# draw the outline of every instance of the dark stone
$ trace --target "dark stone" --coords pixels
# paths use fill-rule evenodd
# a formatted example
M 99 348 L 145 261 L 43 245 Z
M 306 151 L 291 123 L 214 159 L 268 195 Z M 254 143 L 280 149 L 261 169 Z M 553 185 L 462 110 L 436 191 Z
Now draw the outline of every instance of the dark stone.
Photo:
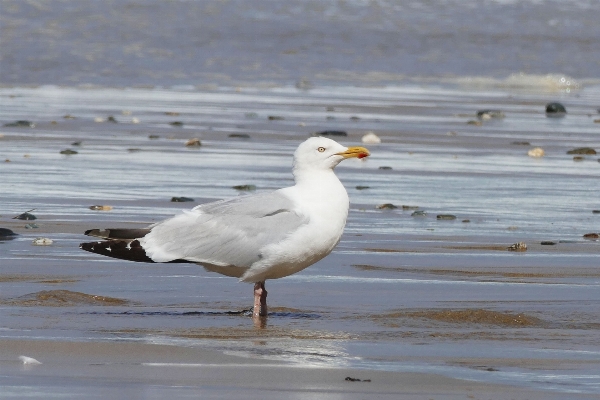
M 132 153 L 135 152 L 139 152 L 143 150 L 139 148 L 128 148 L 127 151 Z
M 228 136 L 231 138 L 235 138 L 250 139 L 250 135 L 246 134 L 235 133 Z
M 416 206 L 402 205 L 402 209 L 405 210 L 416 210 L 420 207 Z
M 184 125 L 183 122 L 179 121 L 173 121 L 175 122 L 171 122 L 170 125 L 176 127 L 182 127 Z
M 280 116 L 268 116 L 268 120 L 272 121 L 279 120 L 284 120 L 284 117 Z
M 585 158 L 582 156 L 575 156 L 574 158 L 573 156 L 573 161 L 579 162 L 584 161 Z
M 313 136 L 330 136 L 347 137 L 348 135 L 346 131 L 326 130 L 328 131 L 323 131 L 314 133 Z
M 360 119 L 361 118 L 357 116 L 354 116 L 350 117 L 350 120 L 355 121 L 359 121 Z
M 560 103 L 556 102 L 551 102 L 553 103 L 548 103 L 545 110 L 547 116 L 556 116 L 560 117 L 564 116 L 567 112 L 565 107 Z
M 80 146 L 82 142 L 81 141 L 77 141 L 70 144 L 73 146 Z
M 366 379 L 362 380 L 358 378 L 347 377 L 346 376 L 345 381 L 354 382 L 371 382 L 371 379 Z
M 600 214 L 600 210 L 592 210 L 592 213 L 595 214 Z
M 398 208 L 398 207 L 390 203 L 386 203 L 375 206 L 378 209 L 394 209 Z
M 415 211 L 410 215 L 413 217 L 423 217 L 427 216 L 427 212 L 423 210 L 418 210 L 420 211 Z
M 447 214 L 440 214 L 435 217 L 439 220 L 455 220 L 457 217 L 455 215 Z
M 379 169 L 382 170 L 392 170 L 392 167 L 388 166 L 380 166 Z
M 3 239 L 10 238 L 14 236 L 16 236 L 18 235 L 11 230 L 6 228 L 0 228 L 0 238 Z
M 108 122 L 114 123 L 118 123 L 118 122 L 113 116 L 109 116 L 107 119 Z
M 161 138 L 160 137 L 159 135 L 155 135 L 153 134 L 154 135 L 149 135 L 148 138 L 152 140 L 157 139 Z
M 359 185 L 360 186 L 356 186 L 357 191 L 358 190 L 363 190 L 371 188 L 368 186 L 363 186 Z
M 78 152 L 70 149 L 66 149 L 59 152 L 61 153 L 59 154 L 70 155 L 78 154 Z
M 552 241 L 543 241 L 542 240 L 541 245 L 556 245 L 556 243 Z
M 598 239 L 600 236 L 598 233 L 586 233 L 588 234 L 584 234 L 583 237 L 584 239 L 593 240 Z
M 472 222 L 468 219 L 465 219 L 461 221 L 464 223 L 468 223 Z
M 576 154 L 581 155 L 596 155 L 597 153 L 593 148 L 585 147 L 581 147 L 583 148 L 578 148 L 571 150 L 567 151 L 567 154 L 570 155 Z
M 30 212 L 25 212 L 13 218 L 13 219 L 24 220 L 35 220 L 38 218 L 34 215 L 29 213 Z
M 510 145 L 523 145 L 530 146 L 530 142 L 524 141 L 515 141 L 510 143 L 512 144 Z
M 239 185 L 233 186 L 233 190 L 234 189 L 242 191 L 252 191 L 256 190 L 256 186 L 254 185 L 248 184 L 250 185 Z
M 335 110 L 336 109 L 332 106 L 328 106 L 326 109 L 327 112 L 334 112 Z M 600 110 L 599 111 L 600 113 Z
M 33 122 L 25 120 L 19 120 L 12 123 L 10 123 L 4 124 L 4 127 L 25 127 L 34 128 L 35 126 L 35 124 Z
M 172 197 L 171 202 L 191 202 L 195 200 L 193 198 L 183 197 Z

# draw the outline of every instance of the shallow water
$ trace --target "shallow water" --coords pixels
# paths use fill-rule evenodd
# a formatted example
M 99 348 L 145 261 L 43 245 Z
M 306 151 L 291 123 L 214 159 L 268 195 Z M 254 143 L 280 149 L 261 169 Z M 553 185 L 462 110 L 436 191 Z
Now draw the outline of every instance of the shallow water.
M 48 87 L 0 89 L 1 121 L 34 120 L 35 128 L 1 128 L 0 163 L 3 226 L 20 234 L 14 240 L 0 241 L 0 309 L 3 338 L 67 339 L 87 341 L 130 340 L 210 348 L 229 353 L 316 366 L 323 365 L 398 371 L 423 371 L 488 382 L 499 382 L 560 392 L 598 393 L 600 291 L 599 242 L 582 238 L 585 233 L 598 232 L 599 168 L 598 155 L 576 163 L 566 150 L 584 146 L 600 148 L 594 112 L 600 101 L 600 86 L 591 86 L 572 94 L 522 93 L 499 90 L 478 91 L 454 86 L 407 86 L 380 88 L 327 87 L 306 91 L 289 88 L 233 90 L 81 89 Z M 370 146 L 372 158 L 342 163 L 336 171 L 350 193 L 351 209 L 343 241 L 329 257 L 296 275 L 267 283 L 271 313 L 265 326 L 255 326 L 245 311 L 251 304 L 252 287 L 192 265 L 136 264 L 87 254 L 78 249 L 85 229 L 146 225 L 201 202 L 243 194 L 231 186 L 251 183 L 260 191 L 291 185 L 290 157 L 297 144 L 314 131 L 344 128 L 350 135 L 338 141 L 348 145 L 358 144 L 363 133 L 374 130 L 383 140 L 382 144 Z M 543 111 L 548 98 L 565 102 L 569 112 L 563 119 L 547 118 Z M 480 108 L 504 109 L 507 118 L 468 125 Z M 528 148 L 542 146 L 547 155 L 539 160 L 526 156 Z M 39 219 L 23 222 L 10 218 L 30 209 Z M 509 252 L 505 248 L 521 240 L 529 246 L 526 252 Z M 183 143 L 194 136 L 202 139 L 201 148 L 186 148 Z M 52 246 L 32 246 L 35 237 L 50 237 Z M 402 204 L 426 211 L 426 217 L 414 217 Z M 193 197 L 195 203 L 170 203 L 173 196 Z M 90 205 L 112 205 L 112 211 L 91 211 Z M 112 115 L 120 122 L 94 122 L 94 118 Z M 437 220 L 436 214 L 455 214 L 456 221 Z M 376 210 L 380 203 L 395 203 L 396 210 Z M 230 133 L 247 133 L 251 139 L 229 138 Z M 64 148 L 76 149 L 79 154 L 59 155 Z M 268 115 L 282 116 L 284 120 L 268 121 Z M 184 127 L 168 125 L 177 119 Z M 530 146 L 510 144 L 526 140 Z M 39 229 L 25 229 L 33 221 Z

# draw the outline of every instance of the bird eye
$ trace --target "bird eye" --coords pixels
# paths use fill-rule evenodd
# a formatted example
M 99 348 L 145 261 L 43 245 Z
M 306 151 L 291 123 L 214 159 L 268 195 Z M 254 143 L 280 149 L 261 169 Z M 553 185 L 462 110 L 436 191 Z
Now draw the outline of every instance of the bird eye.
M 323 147 L 319 147 L 317 150 L 322 153 L 323 152 L 325 151 L 325 148 Z

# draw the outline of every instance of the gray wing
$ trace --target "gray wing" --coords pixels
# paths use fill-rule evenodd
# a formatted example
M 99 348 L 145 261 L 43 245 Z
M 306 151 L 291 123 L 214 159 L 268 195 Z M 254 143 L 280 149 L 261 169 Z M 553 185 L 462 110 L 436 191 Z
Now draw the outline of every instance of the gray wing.
M 270 244 L 279 242 L 308 221 L 307 217 L 296 212 L 294 202 L 278 191 L 275 192 L 243 197 L 204 204 L 153 226 L 150 233 L 140 240 L 148 256 L 158 263 L 180 259 L 217 266 L 233 266 L 245 269 L 261 258 L 261 249 Z

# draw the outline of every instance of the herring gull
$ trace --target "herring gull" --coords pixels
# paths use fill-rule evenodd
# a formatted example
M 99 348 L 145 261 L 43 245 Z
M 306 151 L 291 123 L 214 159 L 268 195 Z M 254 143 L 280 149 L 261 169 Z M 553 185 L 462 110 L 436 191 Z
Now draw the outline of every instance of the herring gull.
M 294 154 L 293 165 L 294 186 L 280 189 L 273 192 L 245 196 L 198 205 L 194 208 L 144 229 L 94 229 L 86 231 L 86 235 L 107 239 L 103 241 L 81 243 L 80 249 L 110 257 L 141 262 L 173 263 L 180 262 L 196 263 L 211 271 L 238 278 L 244 282 L 254 283 L 254 298 L 253 317 L 267 316 L 265 281 L 291 275 L 304 269 L 327 256 L 340 241 L 346 221 L 349 208 L 349 200 L 346 190 L 332 170 L 341 162 L 349 158 L 364 158 L 371 154 L 363 147 L 345 147 L 330 139 L 322 137 L 312 137 L 300 144 Z

